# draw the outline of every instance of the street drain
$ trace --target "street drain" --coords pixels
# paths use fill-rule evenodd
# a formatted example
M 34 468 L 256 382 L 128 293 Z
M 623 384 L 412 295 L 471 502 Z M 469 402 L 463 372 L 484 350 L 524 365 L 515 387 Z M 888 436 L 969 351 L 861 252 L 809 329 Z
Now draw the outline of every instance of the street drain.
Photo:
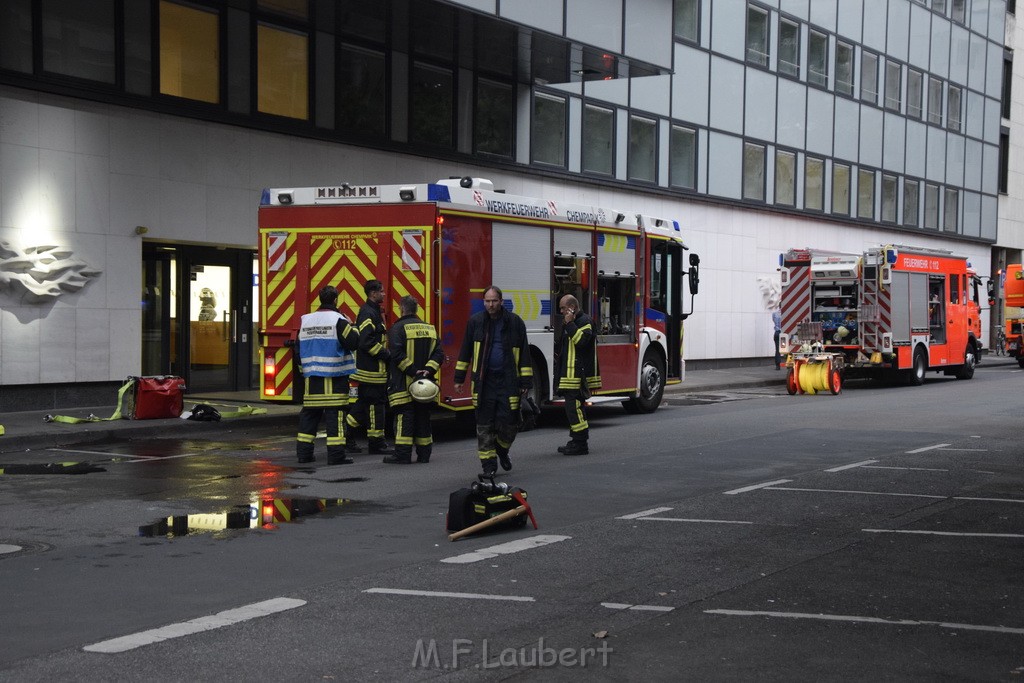
M 232 529 L 273 529 L 280 523 L 288 523 L 355 502 L 348 499 L 273 498 L 238 506 L 238 509 L 215 513 L 203 513 L 169 516 L 139 527 L 139 537 L 166 537 L 171 538 L 188 535 L 217 532 Z

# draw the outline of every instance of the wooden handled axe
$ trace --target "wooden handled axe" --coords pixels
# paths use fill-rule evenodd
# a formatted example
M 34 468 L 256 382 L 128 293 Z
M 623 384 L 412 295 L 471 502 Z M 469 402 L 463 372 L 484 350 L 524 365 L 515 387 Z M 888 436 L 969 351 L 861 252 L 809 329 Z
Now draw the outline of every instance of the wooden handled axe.
M 521 504 L 515 508 L 502 513 L 449 535 L 449 540 L 454 541 L 523 514 L 527 514 L 536 529 L 537 525 L 531 507 L 526 501 L 521 492 L 516 491 L 511 493 L 512 497 Z

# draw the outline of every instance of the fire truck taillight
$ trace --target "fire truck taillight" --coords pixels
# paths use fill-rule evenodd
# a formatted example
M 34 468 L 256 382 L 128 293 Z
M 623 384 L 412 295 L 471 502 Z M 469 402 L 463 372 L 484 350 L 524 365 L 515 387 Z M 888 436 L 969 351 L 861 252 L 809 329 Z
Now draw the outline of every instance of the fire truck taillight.
M 270 396 L 276 395 L 276 390 L 274 386 L 273 380 L 276 375 L 276 367 L 274 359 L 267 357 L 264 362 L 264 394 Z

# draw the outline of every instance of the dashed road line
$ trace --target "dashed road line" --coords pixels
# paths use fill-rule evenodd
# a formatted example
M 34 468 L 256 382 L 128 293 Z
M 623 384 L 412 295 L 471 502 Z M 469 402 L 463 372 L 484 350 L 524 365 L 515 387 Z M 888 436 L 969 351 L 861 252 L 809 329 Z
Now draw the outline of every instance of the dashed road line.
M 925 494 L 902 493 L 896 492 L 883 492 L 871 491 L 849 490 L 823 489 L 815 488 L 779 487 L 772 486 L 768 490 L 803 492 L 835 493 L 904 497 L 912 497 L 936 499 L 945 499 L 949 498 L 948 496 Z
M 823 471 L 828 472 L 837 472 L 841 471 L 860 467 L 873 464 L 879 461 L 872 459 L 846 465 L 830 468 Z
M 713 609 L 703 611 L 707 614 L 712 614 L 730 616 L 761 616 L 781 618 L 819 620 L 843 622 L 868 623 L 905 626 L 931 626 L 959 630 L 967 630 L 1020 635 L 1024 635 L 1024 628 L 930 621 L 902 619 L 887 619 L 876 617 L 849 615 L 801 613 L 793 612 L 755 611 L 743 610 Z
M 1002 533 L 962 532 L 934 531 L 924 530 L 876 529 L 863 529 L 860 531 L 871 533 L 917 534 L 922 535 L 954 536 L 965 537 L 1013 538 L 1024 538 L 1024 534 Z
M 999 498 L 977 497 L 957 496 L 953 499 L 959 500 L 989 502 L 1018 503 L 1024 503 L 1024 499 L 1011 499 Z
M 532 537 L 481 549 L 468 553 L 442 559 L 440 562 L 460 564 L 492 559 L 501 555 L 510 554 L 570 539 L 570 536 L 550 535 L 538 535 Z
M 948 472 L 951 470 L 938 468 L 926 468 L 908 467 L 890 466 L 868 465 L 863 467 L 865 469 L 881 469 L 898 470 L 921 471 Z
M 940 449 L 953 445 L 948 443 L 941 443 L 916 449 L 912 450 L 905 451 L 906 454 L 915 454 L 924 452 L 932 450 Z
M 84 651 L 103 653 L 117 653 L 171 639 L 227 626 L 260 617 L 296 608 L 306 604 L 304 600 L 285 598 L 275 598 L 269 600 L 170 625 L 96 643 L 84 647 Z
M 487 600 L 526 602 L 535 602 L 535 598 L 527 596 L 504 595 L 469 593 L 434 591 L 382 588 L 371 588 L 361 591 L 365 593 L 385 594 L 426 597 Z
M 654 517 L 653 516 L 640 518 L 641 521 L 657 521 L 668 522 L 691 523 L 731 524 L 750 525 L 755 523 L 750 521 L 730 520 L 708 519 L 684 518 Z
M 618 517 L 615 519 L 624 520 L 628 520 L 637 519 L 651 515 L 672 510 L 674 508 L 668 507 L 659 507 Z
M 647 611 L 664 612 L 669 612 L 674 610 L 676 608 L 669 606 L 643 605 L 636 605 L 617 603 L 603 603 L 600 605 L 609 609 L 622 610 Z
M 773 481 L 757 484 L 732 490 L 724 492 L 724 495 L 734 495 L 764 488 L 772 487 L 778 484 L 788 483 L 793 480 L 788 479 L 782 479 Z

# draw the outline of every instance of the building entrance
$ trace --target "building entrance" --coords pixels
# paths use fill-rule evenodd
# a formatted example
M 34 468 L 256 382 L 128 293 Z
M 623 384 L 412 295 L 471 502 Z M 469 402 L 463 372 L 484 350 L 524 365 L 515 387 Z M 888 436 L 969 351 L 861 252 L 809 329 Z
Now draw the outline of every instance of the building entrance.
M 174 374 L 184 377 L 189 393 L 217 391 L 241 391 L 253 389 L 257 368 L 254 339 L 255 319 L 252 308 L 256 283 L 254 271 L 255 255 L 252 250 L 148 243 L 144 246 L 143 271 L 143 311 L 142 372 L 147 375 Z

